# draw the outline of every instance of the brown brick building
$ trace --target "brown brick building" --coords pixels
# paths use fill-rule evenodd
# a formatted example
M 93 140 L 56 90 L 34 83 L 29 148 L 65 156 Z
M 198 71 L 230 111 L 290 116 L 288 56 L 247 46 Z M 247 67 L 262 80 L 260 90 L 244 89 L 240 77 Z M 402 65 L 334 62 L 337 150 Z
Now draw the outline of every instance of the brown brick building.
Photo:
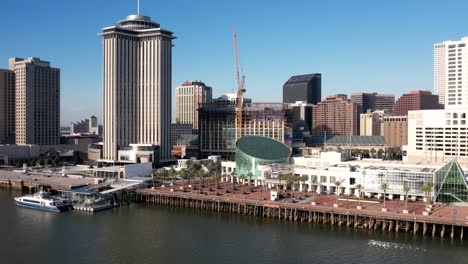
M 383 127 L 385 141 L 387 146 L 394 147 L 400 147 L 408 144 L 408 127 L 407 116 L 384 116 Z
M 311 130 L 313 135 L 324 135 L 326 131 L 327 135 L 359 135 L 359 121 L 361 110 L 358 104 L 348 99 L 346 95 L 336 95 L 328 97 L 323 101 L 313 106 L 312 123 L 312 128 Z
M 408 94 L 403 94 L 397 101 L 394 106 L 393 110 L 393 114 L 401 116 L 408 114 L 408 111 L 418 110 L 437 109 L 443 109 L 443 105 L 439 105 L 439 99 L 438 95 L 434 95 L 429 91 L 424 91 L 416 90 L 411 92 Z

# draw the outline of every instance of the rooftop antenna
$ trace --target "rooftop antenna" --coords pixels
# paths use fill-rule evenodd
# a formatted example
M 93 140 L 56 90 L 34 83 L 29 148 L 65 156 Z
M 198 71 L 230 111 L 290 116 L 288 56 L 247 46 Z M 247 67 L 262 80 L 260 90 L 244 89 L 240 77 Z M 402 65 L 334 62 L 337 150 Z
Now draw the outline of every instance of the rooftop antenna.
M 137 14 L 140 15 L 140 0 L 137 0 Z

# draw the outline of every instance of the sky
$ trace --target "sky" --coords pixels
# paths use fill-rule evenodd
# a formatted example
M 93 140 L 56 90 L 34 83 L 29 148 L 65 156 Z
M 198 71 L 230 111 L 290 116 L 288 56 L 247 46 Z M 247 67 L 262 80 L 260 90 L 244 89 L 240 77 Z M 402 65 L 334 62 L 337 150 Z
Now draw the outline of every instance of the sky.
M 366 92 L 394 93 L 397 97 L 414 89 L 433 90 L 433 45 L 447 40 L 456 40 L 468 35 L 468 23 L 466 19 L 468 1 L 396 0 L 391 1 L 337 0 L 318 1 L 306 0 L 239 0 L 235 1 L 195 0 L 141 0 L 141 14 L 149 16 L 163 28 L 174 32 L 173 65 L 172 91 L 185 80 L 200 80 L 213 87 L 213 97 L 236 90 L 232 28 L 236 27 L 241 70 L 246 76 L 246 97 L 261 102 L 282 102 L 282 86 L 293 74 L 322 73 L 322 97 L 339 93 Z M 0 68 L 7 68 L 9 57 L 39 57 L 50 62 L 53 67 L 61 68 L 61 122 L 63 126 L 93 115 L 102 118 L 102 41 L 98 34 L 103 27 L 111 26 L 137 10 L 137 0 L 0 0 L 0 20 L 2 27 L 0 41 Z

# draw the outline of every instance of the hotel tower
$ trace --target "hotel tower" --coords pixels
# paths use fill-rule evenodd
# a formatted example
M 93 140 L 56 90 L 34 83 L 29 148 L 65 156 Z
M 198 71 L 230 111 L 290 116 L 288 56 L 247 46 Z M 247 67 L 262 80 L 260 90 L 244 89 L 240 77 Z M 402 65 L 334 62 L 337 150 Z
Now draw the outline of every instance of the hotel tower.
M 155 146 L 159 147 L 159 158 L 153 157 L 153 159 L 167 160 L 171 159 L 171 90 L 172 68 L 172 47 L 173 33 L 167 30 L 161 29 L 159 24 L 153 21 L 149 17 L 137 14 L 128 16 L 125 20 L 120 21 L 114 26 L 104 28 L 99 35 L 103 37 L 103 108 L 104 136 L 103 159 L 112 162 L 121 160 L 117 152 L 127 149 L 130 145 Z

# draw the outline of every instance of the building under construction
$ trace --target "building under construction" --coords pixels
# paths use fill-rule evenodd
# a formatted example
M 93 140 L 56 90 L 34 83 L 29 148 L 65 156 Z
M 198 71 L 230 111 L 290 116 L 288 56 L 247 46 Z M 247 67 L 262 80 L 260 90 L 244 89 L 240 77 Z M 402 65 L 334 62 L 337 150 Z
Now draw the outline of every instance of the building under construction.
M 199 112 L 199 135 L 200 153 L 202 157 L 206 157 L 210 155 L 220 155 L 224 159 L 234 160 L 235 156 L 236 142 L 236 109 L 237 105 L 233 103 L 206 103 L 200 105 Z M 290 146 L 292 138 L 292 131 L 291 127 L 292 113 L 283 103 L 253 103 L 251 104 L 244 104 L 242 111 L 242 136 L 249 136 L 254 135 L 259 136 L 263 136 L 275 139 Z

